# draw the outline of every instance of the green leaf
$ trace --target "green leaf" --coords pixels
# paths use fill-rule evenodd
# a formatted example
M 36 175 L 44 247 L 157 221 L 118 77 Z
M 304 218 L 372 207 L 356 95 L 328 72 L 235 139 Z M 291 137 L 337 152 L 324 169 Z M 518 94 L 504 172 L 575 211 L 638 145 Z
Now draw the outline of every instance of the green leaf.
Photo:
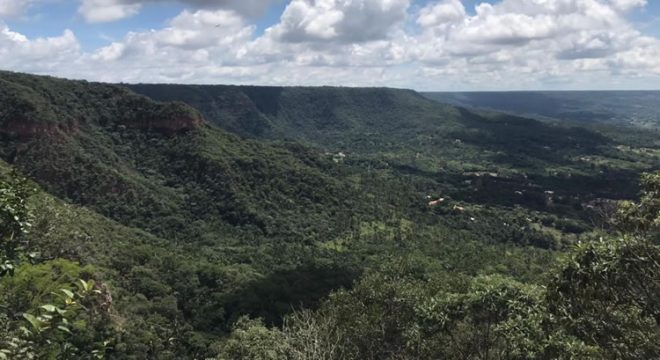
M 79 279 L 80 285 L 79 285 L 82 291 L 87 292 L 91 289 L 92 285 L 93 284 L 89 283 L 82 279 Z
M 50 304 L 45 304 L 47 305 L 42 305 L 41 308 L 49 312 L 54 312 L 56 311 L 56 307 L 54 305 Z
M 24 334 L 22 335 L 29 336 L 33 333 L 30 330 L 23 326 L 22 326 L 18 329 Z
M 71 291 L 67 289 L 60 289 L 60 291 L 61 291 L 69 298 L 74 298 L 74 293 Z
M 34 316 L 28 313 L 23 313 L 23 316 L 33 327 L 34 328 L 38 330 L 40 329 L 42 324 L 40 320 L 39 320 Z
M 57 326 L 57 329 L 61 330 L 70 334 L 71 334 L 71 331 L 66 327 L 62 325 L 58 325 L 60 326 Z

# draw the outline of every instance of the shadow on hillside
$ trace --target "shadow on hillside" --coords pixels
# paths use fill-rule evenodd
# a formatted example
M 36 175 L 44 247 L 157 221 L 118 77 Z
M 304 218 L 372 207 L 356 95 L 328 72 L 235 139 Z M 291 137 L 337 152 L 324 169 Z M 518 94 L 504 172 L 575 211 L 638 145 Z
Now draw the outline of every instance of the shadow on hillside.
M 433 172 L 421 170 L 411 166 L 396 166 L 399 172 L 433 181 L 439 184 L 455 184 L 443 195 L 448 195 L 452 198 L 469 203 L 493 206 L 513 207 L 518 206 L 532 210 L 541 211 L 562 216 L 571 215 L 577 217 L 589 215 L 583 212 L 585 204 L 600 198 L 615 199 L 631 199 L 637 196 L 639 189 L 639 172 L 635 170 L 619 169 L 606 169 L 601 173 L 595 173 L 588 175 L 573 174 L 569 176 L 565 174 L 559 175 L 532 173 L 525 176 L 521 175 L 511 177 L 493 176 L 488 175 L 476 176 L 450 172 Z
M 579 175 L 574 175 L 569 178 L 534 174 L 530 174 L 527 179 L 495 178 L 486 177 L 472 183 L 470 188 L 464 188 L 460 193 L 460 197 L 470 202 L 504 206 L 520 205 L 532 209 L 553 212 L 553 208 L 559 210 L 564 205 L 580 210 L 582 202 L 597 198 L 622 199 L 634 198 L 639 190 L 639 173 L 632 170 L 610 170 L 605 173 L 591 176 Z
M 279 113 L 281 101 L 280 100 L 283 91 L 283 87 L 272 87 L 250 86 L 241 86 L 240 88 L 254 103 L 259 111 L 269 116 L 275 116 Z
M 260 280 L 252 283 L 248 286 L 230 296 L 224 307 L 226 318 L 226 324 L 231 325 L 241 316 L 246 314 L 254 318 L 262 318 L 266 324 L 281 326 L 285 315 L 302 308 L 316 308 L 322 300 L 328 296 L 331 291 L 341 288 L 349 288 L 360 275 L 357 271 L 338 266 L 321 266 L 312 264 L 302 266 L 292 270 L 275 272 Z
M 576 166 L 576 162 L 572 158 L 581 155 L 596 155 L 603 154 L 603 147 L 614 145 L 612 140 L 598 133 L 579 127 L 568 127 L 549 124 L 535 120 L 506 115 L 502 115 L 490 118 L 475 114 L 465 109 L 460 109 L 462 121 L 468 130 L 453 133 L 453 136 L 462 141 L 486 150 L 497 152 L 501 155 L 490 158 L 493 162 L 520 167 L 531 167 L 543 162 L 558 165 Z

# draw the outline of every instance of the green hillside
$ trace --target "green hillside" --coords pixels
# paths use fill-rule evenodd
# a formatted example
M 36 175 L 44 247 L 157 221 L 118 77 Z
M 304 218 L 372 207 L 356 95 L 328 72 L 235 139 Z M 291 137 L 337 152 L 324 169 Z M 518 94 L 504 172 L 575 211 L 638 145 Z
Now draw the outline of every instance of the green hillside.
M 194 109 L 178 103 L 157 103 L 114 86 L 46 79 L 6 73 L 3 81 L 14 87 L 26 87 L 31 91 L 5 100 L 5 109 L 13 110 L 25 106 L 35 110 L 18 119 L 11 111 L 3 115 L 4 142 L 2 147 L 3 157 L 58 197 L 89 207 L 124 224 L 138 227 L 165 237 L 204 238 L 226 233 L 235 227 L 243 227 L 262 236 L 308 238 L 318 231 L 333 231 L 344 226 L 331 212 L 340 209 L 352 209 L 359 214 L 359 195 L 346 184 L 335 178 L 332 161 L 320 158 L 314 151 L 293 144 L 265 145 L 255 141 L 246 141 L 207 125 Z M 195 221 L 205 222 L 205 227 L 191 226 Z M 315 231 L 307 230 L 316 223 Z
M 565 198 L 580 198 L 587 201 L 602 197 L 623 198 L 634 196 L 639 172 L 660 167 L 660 138 L 656 133 L 633 130 L 591 129 L 553 124 L 502 114 L 485 115 L 431 101 L 409 90 L 384 89 L 243 87 L 237 86 L 135 85 L 131 89 L 158 100 L 184 102 L 201 111 L 209 122 L 248 138 L 269 139 L 293 139 L 332 153 L 345 152 L 347 163 L 362 168 L 388 169 L 397 174 L 409 174 L 433 183 L 435 188 L 464 198 L 507 205 L 525 203 L 516 200 L 516 190 L 542 199 L 544 191 L 562 192 Z
M 470 313 L 482 294 L 498 293 L 513 296 L 517 311 L 532 313 L 563 303 L 542 301 L 546 286 L 563 283 L 555 278 L 563 255 L 579 242 L 589 243 L 618 229 L 609 219 L 619 200 L 638 198 L 640 174 L 660 168 L 660 145 L 655 135 L 638 136 L 633 130 L 618 133 L 550 124 L 506 115 L 483 115 L 428 100 L 413 91 L 389 89 L 301 88 L 164 85 L 112 85 L 0 72 L 0 144 L 2 259 L 10 271 L 0 276 L 1 326 L 0 349 L 11 355 L 34 353 L 73 358 L 102 353 L 106 358 L 129 359 L 233 358 L 246 359 L 305 359 L 290 352 L 288 336 L 314 336 L 310 324 L 329 326 L 328 334 L 341 330 L 342 351 L 326 358 L 459 358 L 482 328 L 481 313 Z M 565 338 L 551 343 L 532 338 L 545 336 L 536 322 L 506 325 L 516 328 L 529 325 L 530 334 L 506 333 L 545 348 L 575 345 L 577 350 L 599 354 L 611 345 L 584 343 L 582 335 L 555 321 L 559 316 L 552 323 Z M 452 342 L 438 326 L 437 310 L 465 308 L 459 324 L 456 312 L 449 312 L 460 341 Z M 67 295 L 74 294 L 60 309 L 39 304 L 59 304 L 57 294 Z M 650 318 L 635 313 L 646 327 Z M 47 325 L 56 321 L 68 331 Z M 651 355 L 657 349 L 639 347 Z M 82 279 L 92 287 L 76 285 Z

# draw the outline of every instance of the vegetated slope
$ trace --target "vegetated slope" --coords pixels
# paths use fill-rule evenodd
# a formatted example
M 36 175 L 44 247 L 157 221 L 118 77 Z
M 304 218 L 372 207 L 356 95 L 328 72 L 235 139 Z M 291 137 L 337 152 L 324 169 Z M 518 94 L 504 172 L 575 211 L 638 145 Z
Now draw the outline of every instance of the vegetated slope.
M 2 72 L 0 78 L 0 153 L 6 165 L 29 177 L 52 195 L 40 193 L 34 197 L 35 224 L 30 241 L 43 259 L 64 258 L 98 266 L 98 280 L 108 284 L 114 295 L 122 336 L 114 345 L 119 355 L 143 358 L 150 354 L 159 358 L 208 357 L 209 347 L 241 314 L 263 314 L 274 322 L 294 306 L 310 305 L 335 288 L 349 285 L 360 269 L 354 266 L 340 267 L 341 259 L 330 263 L 316 260 L 317 243 L 350 233 L 351 216 L 369 220 L 378 209 L 365 213 L 363 195 L 354 190 L 352 182 L 343 180 L 335 162 L 303 146 L 285 143 L 269 145 L 242 139 L 207 124 L 197 111 L 181 103 L 159 103 L 116 86 Z M 17 301 L 36 294 L 20 293 L 12 292 Z M 18 306 L 15 313 L 29 309 Z
M 619 125 L 632 125 L 652 129 L 660 129 L 660 111 L 657 106 L 660 101 L 660 91 L 578 91 L 522 92 L 433 92 L 423 93 L 427 98 L 446 103 L 466 107 L 488 109 L 507 112 L 520 115 L 588 123 L 607 123 Z
M 346 218 L 333 213 L 339 209 L 361 210 L 352 202 L 360 196 L 333 176 L 333 163 L 310 150 L 293 144 L 269 145 L 244 140 L 208 125 L 197 111 L 181 103 L 158 103 L 120 87 L 4 73 L 0 78 L 2 108 L 0 129 L 3 137 L 1 151 L 3 157 L 54 194 L 94 209 L 127 225 L 139 227 L 164 237 L 211 238 L 239 227 L 246 227 L 258 236 L 294 239 L 313 239 L 324 231 L 334 233 L 345 225 Z M 203 221 L 205 226 L 194 226 L 195 221 Z
M 403 137 L 409 135 L 411 131 L 427 130 L 430 126 L 445 129 L 455 125 L 459 115 L 452 107 L 443 107 L 428 101 L 414 91 L 380 88 L 290 87 L 223 86 L 169 85 L 155 85 L 141 84 L 128 86 L 135 91 L 161 101 L 182 101 L 196 108 L 212 122 L 221 127 L 247 137 L 296 139 L 325 146 L 339 147 L 344 146 L 354 147 L 353 138 L 359 134 L 363 136 L 396 135 Z
M 503 114 L 482 114 L 429 100 L 410 90 L 334 88 L 168 85 L 142 85 L 130 85 L 133 90 L 159 100 L 185 102 L 202 112 L 210 122 L 246 137 L 265 139 L 297 139 L 335 154 L 341 151 L 347 155 L 346 163 L 364 169 L 376 169 L 423 178 L 434 184 L 428 188 L 469 201 L 510 206 L 515 204 L 540 208 L 546 207 L 547 200 L 546 192 L 554 192 L 566 206 L 579 208 L 584 204 L 599 198 L 624 198 L 634 196 L 637 190 L 636 181 L 641 171 L 660 167 L 660 137 L 653 133 L 641 134 L 632 129 L 619 129 L 615 132 L 549 123 Z

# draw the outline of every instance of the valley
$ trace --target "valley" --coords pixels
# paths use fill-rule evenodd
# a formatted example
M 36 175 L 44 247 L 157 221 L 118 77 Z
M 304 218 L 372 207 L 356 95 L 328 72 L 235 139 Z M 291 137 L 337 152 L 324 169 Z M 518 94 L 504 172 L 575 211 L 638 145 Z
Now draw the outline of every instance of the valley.
M 108 358 L 126 359 L 239 358 L 287 359 L 313 336 L 320 336 L 329 359 L 500 358 L 550 358 L 568 348 L 597 358 L 615 348 L 630 358 L 658 353 L 656 301 L 650 295 L 634 306 L 624 300 L 612 324 L 640 335 L 624 346 L 591 340 L 578 325 L 561 322 L 575 310 L 552 296 L 583 296 L 569 268 L 607 247 L 597 240 L 619 235 L 615 217 L 620 202 L 653 200 L 660 160 L 660 137 L 651 114 L 643 120 L 589 121 L 549 113 L 544 109 L 498 108 L 480 101 L 448 102 L 479 107 L 475 110 L 438 102 L 411 90 L 376 88 L 228 86 L 221 85 L 105 84 L 0 71 L 0 174 L 8 189 L 23 176 L 33 190 L 27 199 L 31 227 L 22 240 L 24 255 L 13 276 L 0 279 L 6 314 L 0 321 L 8 334 L 19 334 L 20 314 L 33 311 L 58 288 L 68 289 L 77 278 L 92 279 L 111 295 L 113 304 L 78 326 L 72 343 L 83 353 L 106 341 L 104 352 Z M 637 264 L 650 264 L 657 255 L 657 224 L 648 226 L 652 245 L 624 244 L 651 253 Z M 484 343 L 474 340 L 489 330 L 497 322 L 498 333 Z M 652 270 L 633 274 L 648 282 L 657 274 Z M 328 350 L 334 340 L 342 344 L 336 356 Z M 613 250 L 602 257 L 615 257 L 626 251 Z M 588 316 L 601 317 L 602 306 Z M 643 108 L 653 114 L 653 100 Z M 550 340 L 544 328 L 559 335 Z M 270 357 L 257 352 L 269 348 Z

